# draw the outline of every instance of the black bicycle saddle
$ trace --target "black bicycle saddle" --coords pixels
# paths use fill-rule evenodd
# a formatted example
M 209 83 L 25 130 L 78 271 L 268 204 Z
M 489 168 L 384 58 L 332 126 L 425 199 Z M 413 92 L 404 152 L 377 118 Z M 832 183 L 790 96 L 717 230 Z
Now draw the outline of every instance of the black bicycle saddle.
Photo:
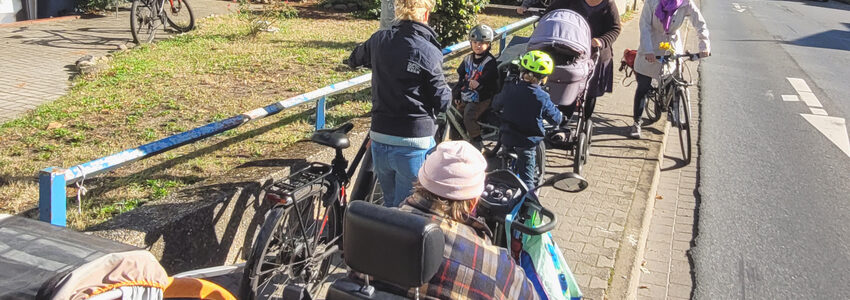
M 353 129 L 354 125 L 351 123 L 346 123 L 336 128 L 316 130 L 311 137 L 311 141 L 321 145 L 327 146 L 336 149 L 344 149 L 350 147 L 350 142 L 347 135 L 348 132 Z

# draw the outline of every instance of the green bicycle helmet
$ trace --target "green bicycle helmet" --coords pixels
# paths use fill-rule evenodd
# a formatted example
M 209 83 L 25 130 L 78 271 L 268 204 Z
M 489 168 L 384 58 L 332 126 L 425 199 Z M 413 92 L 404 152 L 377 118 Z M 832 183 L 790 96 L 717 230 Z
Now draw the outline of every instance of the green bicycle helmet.
M 489 25 L 479 24 L 472 28 L 468 34 L 468 38 L 470 41 L 485 42 L 492 42 L 494 39 L 495 32 Z
M 520 60 L 520 65 L 527 70 L 541 75 L 550 75 L 552 72 L 554 67 L 554 63 L 550 55 L 542 51 L 538 50 L 529 51 L 522 56 Z

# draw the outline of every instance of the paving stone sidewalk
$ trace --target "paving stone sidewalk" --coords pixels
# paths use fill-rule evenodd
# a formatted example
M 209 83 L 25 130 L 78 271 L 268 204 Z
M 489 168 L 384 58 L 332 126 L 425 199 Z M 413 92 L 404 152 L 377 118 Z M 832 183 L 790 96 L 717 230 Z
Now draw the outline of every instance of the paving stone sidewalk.
M 52 101 L 65 94 L 69 85 L 69 79 L 77 73 L 75 62 L 84 55 L 101 56 L 118 49 L 119 45 L 132 42 L 129 17 L 129 3 L 124 3 L 116 18 L 114 11 L 106 16 L 36 23 L 15 27 L 0 27 L 0 64 L 5 70 L 0 78 L 0 123 L 4 123 L 41 104 Z M 228 13 L 228 6 L 233 2 L 220 0 L 190 0 L 197 19 L 214 14 Z M 166 33 L 162 32 L 157 36 L 164 37 Z
M 590 159 L 585 167 L 585 175 L 591 186 L 581 193 L 572 194 L 548 188 L 541 192 L 543 204 L 558 214 L 559 226 L 552 232 L 557 243 L 562 249 L 586 299 L 620 299 L 624 298 L 635 256 L 637 242 L 640 234 L 640 227 L 654 172 L 658 166 L 658 157 L 663 131 L 661 123 L 644 128 L 644 139 L 636 140 L 628 137 L 632 116 L 633 99 L 635 84 L 626 87 L 621 84 L 624 74 L 616 71 L 614 92 L 598 99 L 594 115 L 595 127 L 592 142 Z M 618 66 L 624 48 L 636 48 L 638 44 L 638 23 L 635 19 L 624 24 L 622 32 L 614 46 L 615 62 Z M 570 155 L 561 150 L 548 150 L 547 155 L 547 175 L 571 171 L 572 160 Z
M 643 257 L 637 294 L 638 299 L 690 299 L 692 295 L 693 281 L 692 265 L 690 261 L 689 250 L 694 244 L 696 233 L 696 210 L 700 197 L 698 190 L 699 174 L 699 151 L 700 111 L 699 86 L 689 87 L 690 94 L 693 158 L 687 166 L 682 159 L 682 150 L 678 128 L 670 126 L 661 167 L 660 178 L 655 197 L 652 201 L 652 215 Z M 697 39 L 694 30 L 685 30 L 686 41 L 686 49 L 697 49 Z M 697 72 L 698 63 L 688 63 L 688 67 L 691 71 L 691 80 L 698 83 L 699 79 Z

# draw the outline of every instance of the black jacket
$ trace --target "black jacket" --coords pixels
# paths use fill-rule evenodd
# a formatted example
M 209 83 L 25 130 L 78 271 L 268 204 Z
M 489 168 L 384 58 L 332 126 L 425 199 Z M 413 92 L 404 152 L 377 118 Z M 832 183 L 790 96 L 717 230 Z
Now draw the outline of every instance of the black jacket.
M 538 85 L 519 80 L 506 82 L 502 90 L 494 99 L 492 107 L 495 111 L 500 112 L 501 120 L 500 132 L 502 144 L 509 147 L 532 147 L 537 145 L 543 138 L 545 134 L 543 120 L 547 120 L 553 124 L 560 124 L 563 118 L 562 114 L 554 105 L 550 99 L 549 94 Z
M 496 58 L 487 50 L 481 58 L 475 59 L 473 53 L 468 55 L 473 57 L 473 64 L 481 64 L 487 57 L 491 58 L 489 62 L 483 66 L 483 69 L 479 78 L 478 77 L 479 86 L 476 90 L 481 101 L 491 100 L 498 91 L 499 89 L 499 75 Z M 467 74 L 467 58 L 466 56 L 459 66 L 457 70 L 459 77 L 457 84 L 453 88 L 453 95 L 455 99 L 461 99 L 460 93 L 464 88 L 468 88 L 468 82 L 465 78 Z
M 435 116 L 446 109 L 451 100 L 451 90 L 447 84 L 442 70 L 443 56 L 433 30 L 425 24 L 411 21 L 400 21 L 391 28 L 374 33 L 367 41 L 354 49 L 349 58 L 348 66 L 355 67 L 364 66 L 372 69 L 372 116 L 371 131 L 401 137 L 420 137 L 433 136 L 436 130 L 435 123 Z

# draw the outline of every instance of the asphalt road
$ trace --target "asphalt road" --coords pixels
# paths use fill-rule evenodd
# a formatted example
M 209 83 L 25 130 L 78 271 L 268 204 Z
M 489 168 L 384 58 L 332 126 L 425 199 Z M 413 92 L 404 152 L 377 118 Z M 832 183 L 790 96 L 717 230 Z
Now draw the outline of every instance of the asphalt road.
M 847 128 L 845 118 L 850 119 L 850 5 L 834 2 L 788 1 L 702 0 L 702 8 L 711 32 L 712 56 L 701 65 L 702 105 L 699 190 L 701 197 L 698 213 L 698 234 L 692 254 L 696 282 L 694 296 L 698 299 L 770 299 L 790 296 L 811 299 L 850 299 L 850 148 L 846 153 L 808 120 L 825 127 L 830 136 L 843 143 Z

